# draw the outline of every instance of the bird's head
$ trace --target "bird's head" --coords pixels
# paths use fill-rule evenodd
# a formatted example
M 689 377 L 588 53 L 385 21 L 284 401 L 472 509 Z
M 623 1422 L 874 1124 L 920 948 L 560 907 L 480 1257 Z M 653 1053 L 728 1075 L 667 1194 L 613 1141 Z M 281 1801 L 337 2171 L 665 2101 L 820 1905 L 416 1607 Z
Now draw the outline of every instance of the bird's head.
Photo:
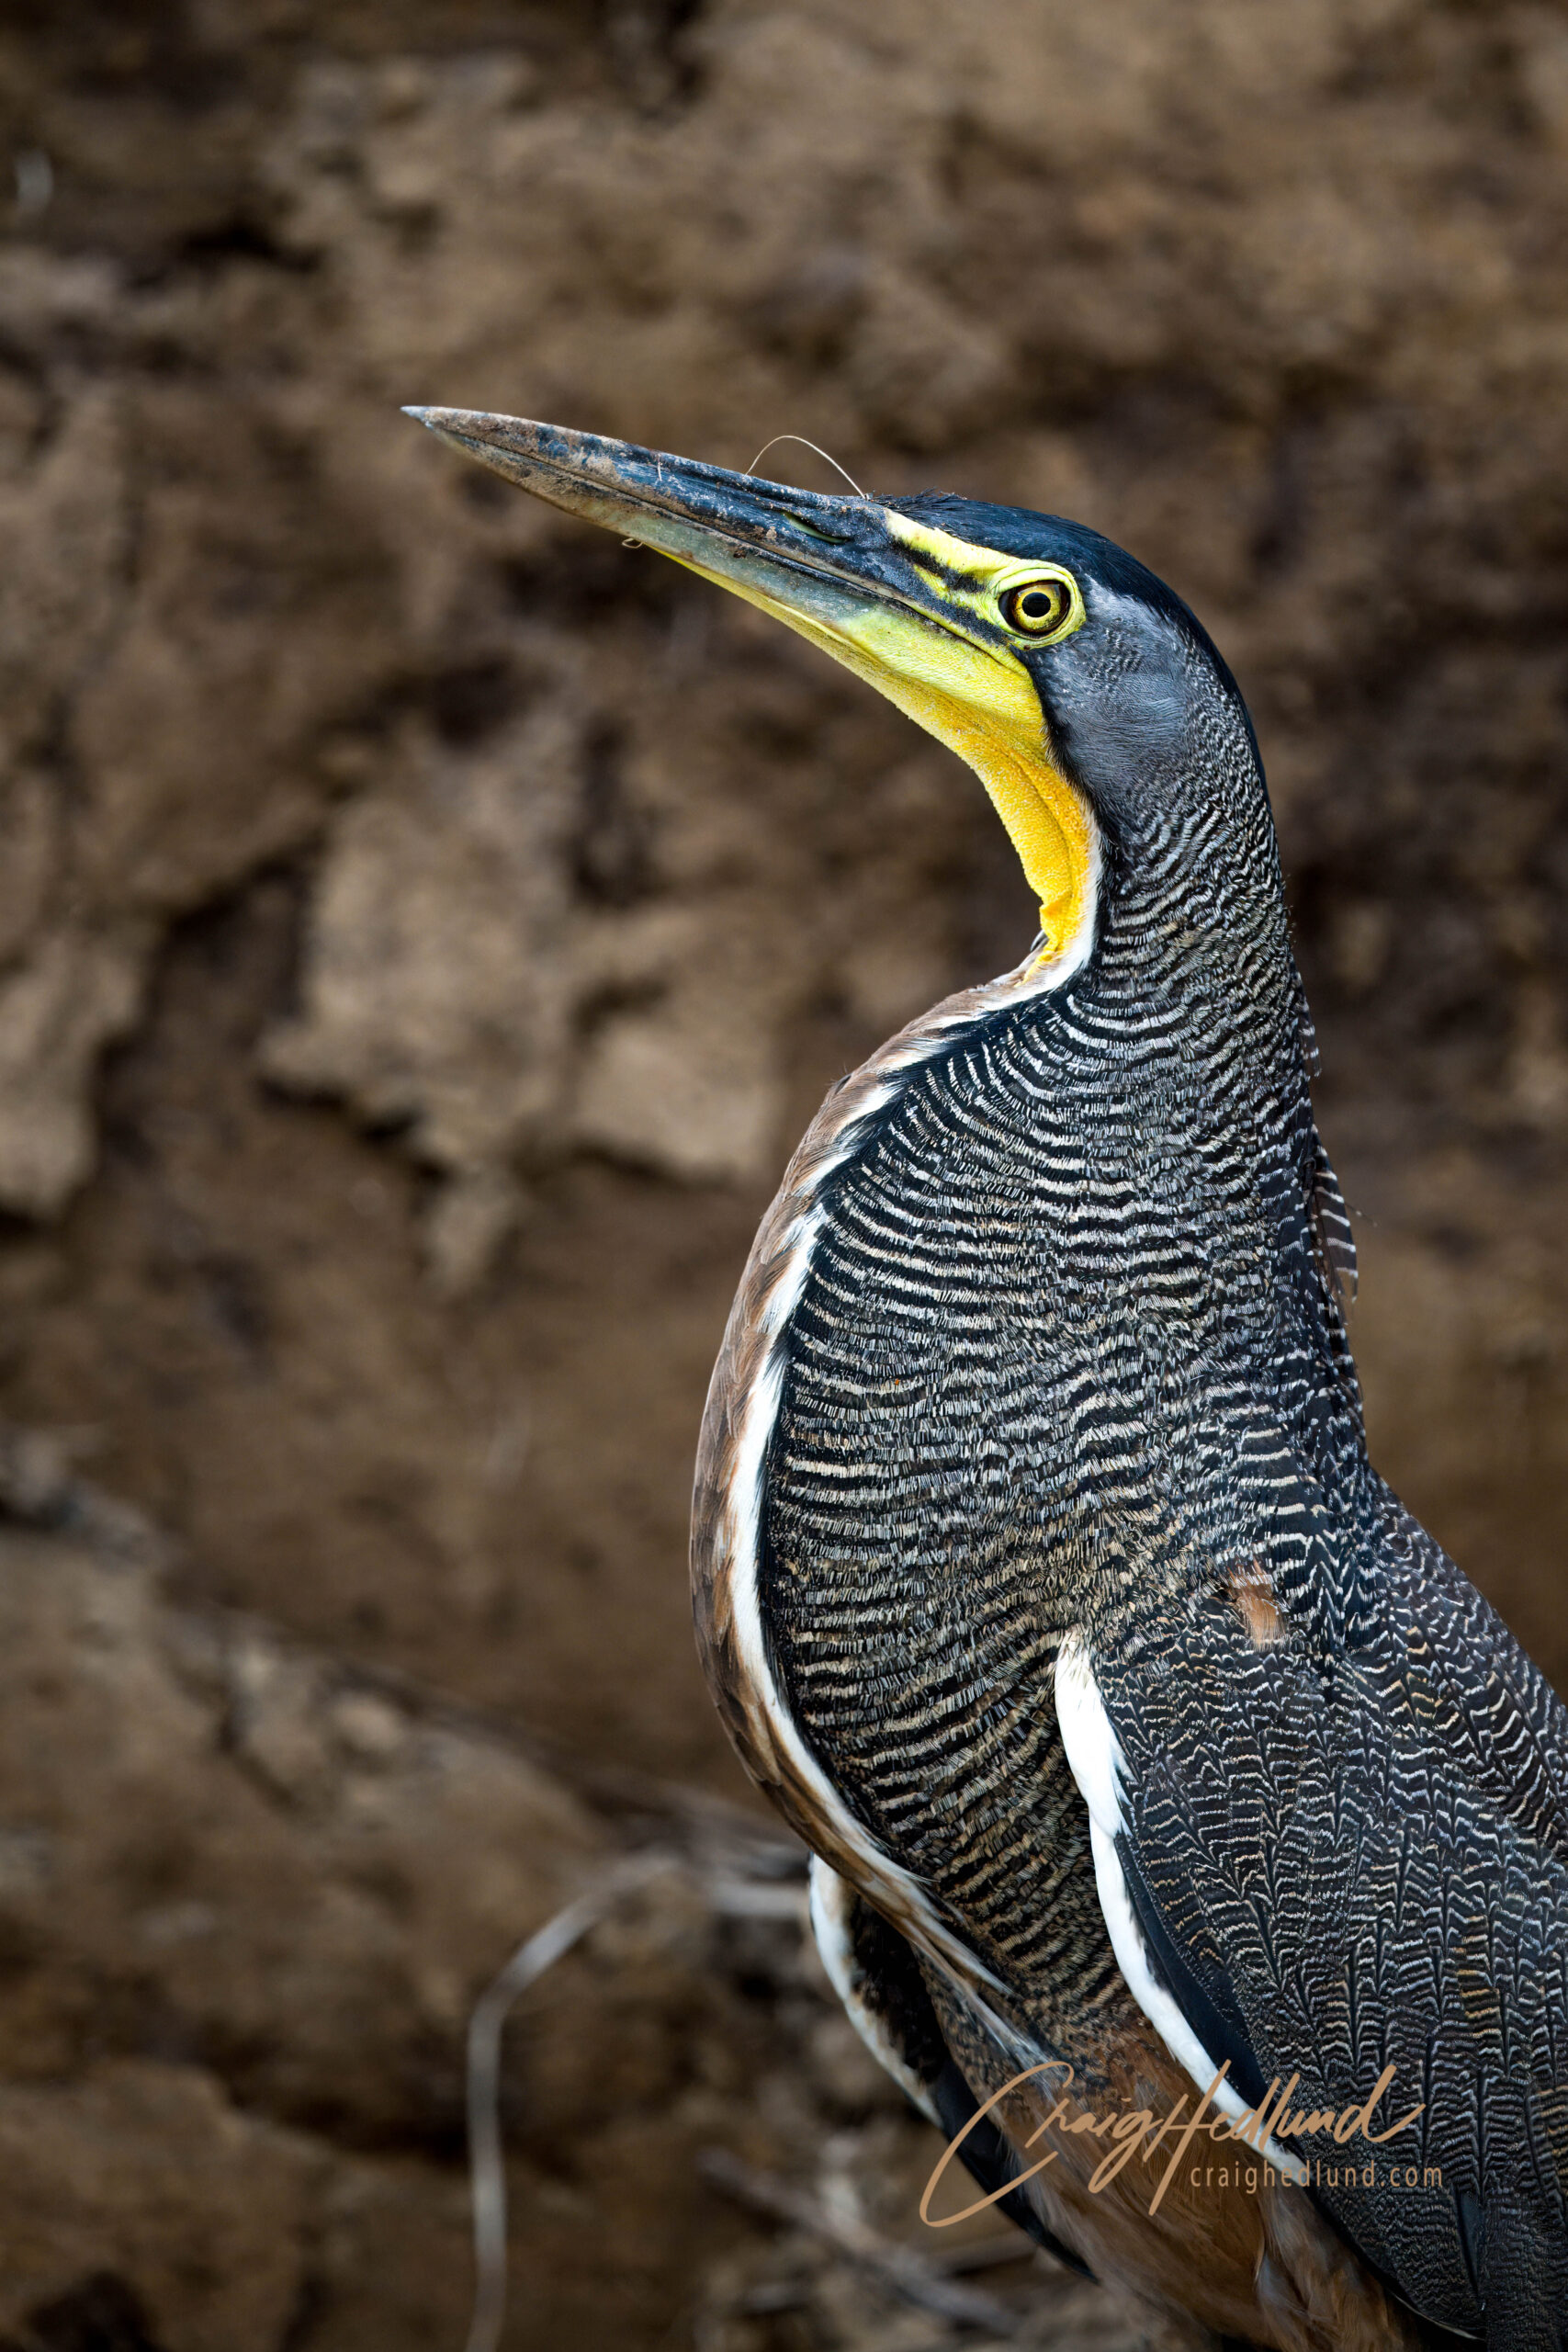
M 488 413 L 424 407 L 407 412 L 453 445 L 552 503 L 661 552 L 773 615 L 875 686 L 981 775 L 1040 903 L 1042 935 L 1033 965 L 1064 975 L 1087 957 L 1106 893 L 1183 866 L 1201 897 L 1228 865 L 1278 893 L 1277 858 L 1251 725 L 1230 674 L 1194 616 L 1150 571 L 1099 534 L 1058 518 L 932 493 L 890 501 L 808 492 L 592 435 Z

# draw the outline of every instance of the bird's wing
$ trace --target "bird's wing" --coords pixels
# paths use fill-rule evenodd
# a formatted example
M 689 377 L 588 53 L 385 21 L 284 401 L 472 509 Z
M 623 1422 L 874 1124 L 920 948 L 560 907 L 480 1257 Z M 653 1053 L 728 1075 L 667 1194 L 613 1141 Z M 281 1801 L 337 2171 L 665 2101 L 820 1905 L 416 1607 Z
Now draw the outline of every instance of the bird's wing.
M 1104 2128 L 1141 2109 L 1144 2121 L 1187 2113 L 1179 2071 L 1146 2027 L 1098 2053 L 1108 2068 L 1100 2114 L 1071 2093 L 1077 2069 L 1019 2018 L 1003 2018 L 935 1962 L 918 1955 L 903 1934 L 824 1862 L 813 1859 L 812 1922 L 828 1973 L 865 2044 L 949 2143 L 929 2180 L 920 2215 L 937 2228 L 979 2210 L 944 2185 L 956 2156 L 989 2203 L 1071 2269 L 1117 2282 L 1145 2312 L 1185 2313 L 1213 2343 L 1272 2345 L 1286 2352 L 1427 2352 L 1427 2339 L 1392 2311 L 1382 2288 L 1300 2191 L 1267 2183 L 1262 2164 L 1236 2169 L 1229 2189 L 1190 2188 L 1187 2165 L 1158 2153 L 1157 2133 L 1145 2132 L 1124 2149 Z
M 942 2132 L 980 2188 L 1001 2213 L 1066 2266 L 1088 2278 L 1089 2268 L 1047 2225 L 1037 2199 L 1012 2186 L 1028 2168 L 996 2121 L 982 2114 L 973 2086 L 956 2061 L 918 1959 L 903 1936 L 824 1861 L 814 1855 L 811 1869 L 811 1915 L 814 1936 L 829 1979 L 861 2040 L 919 2109 Z
M 1379 2108 L 1340 2144 L 1324 2129 L 1288 2143 L 1313 2161 L 1313 2191 L 1361 2254 L 1426 2320 L 1516 2352 L 1568 2345 L 1568 1744 L 1563 1710 L 1484 1600 L 1391 1498 L 1350 1639 L 1322 1637 L 1342 1616 L 1335 1605 L 1311 1629 L 1258 1570 L 1194 1598 L 1181 1631 L 1182 1671 L 1163 1671 L 1157 1657 L 1102 1655 L 1080 1634 L 1066 1644 L 1056 1682 L 1063 1737 L 1090 1815 L 1100 1901 L 1128 1986 L 1189 2073 L 1206 2084 L 1223 2063 L 1247 2108 L 1297 2078 L 1285 2117 L 1353 2109 L 1393 2069 Z M 1370 2138 L 1417 2107 L 1416 2120 L 1378 2145 Z

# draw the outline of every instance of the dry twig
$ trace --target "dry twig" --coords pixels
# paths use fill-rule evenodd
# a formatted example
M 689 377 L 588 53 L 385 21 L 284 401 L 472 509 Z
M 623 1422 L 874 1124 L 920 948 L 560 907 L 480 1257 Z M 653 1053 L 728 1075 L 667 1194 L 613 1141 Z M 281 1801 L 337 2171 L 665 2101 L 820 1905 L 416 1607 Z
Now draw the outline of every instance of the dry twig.
M 699 2158 L 699 2169 L 711 2184 L 740 2202 L 809 2233 L 856 2264 L 904 2301 L 961 2325 L 985 2330 L 994 2337 L 1012 2338 L 1021 2332 L 1017 2316 L 988 2295 L 957 2282 L 920 2254 L 884 2237 L 868 2224 L 835 2214 L 804 2189 L 746 2165 L 727 2150 L 708 2149 Z
M 507 2200 L 499 2114 L 499 2078 L 502 2030 L 517 1998 L 582 1938 L 626 1893 L 680 1864 L 680 1857 L 656 1850 L 635 1855 L 612 1867 L 585 1894 L 561 1910 L 519 1947 L 477 2003 L 470 2017 L 468 2039 L 468 2120 L 476 2280 L 474 2303 L 466 2352 L 496 2352 L 504 2318 L 506 2296 Z
M 468 2129 L 476 2284 L 466 2352 L 496 2352 L 505 2314 L 507 2282 L 507 2197 L 498 2109 L 502 2032 L 515 2001 L 624 1898 L 654 1878 L 675 1872 L 689 1874 L 715 1914 L 735 1917 L 805 1919 L 805 1889 L 799 1879 L 804 1854 L 779 1839 L 758 1836 L 743 1822 L 739 1832 L 712 1806 L 694 1813 L 687 1828 L 696 1852 L 686 1855 L 667 1846 L 646 1849 L 612 1864 L 584 1893 L 524 1941 L 475 2004 L 468 2025 L 467 2073 Z

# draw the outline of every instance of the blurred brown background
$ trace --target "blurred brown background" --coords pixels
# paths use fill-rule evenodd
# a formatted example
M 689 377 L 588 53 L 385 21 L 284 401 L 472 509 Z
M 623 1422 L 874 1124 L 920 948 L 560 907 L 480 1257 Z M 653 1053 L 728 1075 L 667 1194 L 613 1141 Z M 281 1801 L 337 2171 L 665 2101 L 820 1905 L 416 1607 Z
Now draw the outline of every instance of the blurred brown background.
M 716 591 L 462 468 L 396 413 L 413 401 L 509 409 L 743 466 L 773 433 L 809 434 L 876 490 L 940 486 L 1069 513 L 1131 546 L 1197 605 L 1238 672 L 1264 742 L 1324 1057 L 1320 1115 L 1359 1219 L 1364 1278 L 1355 1329 L 1378 1461 L 1559 1679 L 1568 1673 L 1562 1556 L 1568 518 L 1568 9 L 1461 0 L 655 0 L 412 6 L 412 0 L 9 0 L 0 16 L 8 233 L 0 260 L 0 2338 L 31 2352 L 456 2352 L 468 2318 L 460 2047 L 470 2001 L 513 1945 L 626 1842 L 728 1836 L 682 1790 L 746 1804 L 692 1661 L 682 1553 L 691 1452 L 705 1378 L 750 1231 L 825 1085 L 912 1012 L 1022 952 L 1032 911 L 979 788 L 870 693 Z M 905 2189 L 932 2152 L 857 2059 L 784 1917 L 750 1918 L 675 1879 L 615 1917 L 528 1999 L 510 2043 L 517 2346 L 948 2343 L 701 2185 L 693 2154 L 716 2141 L 910 2228 Z M 829 487 L 807 451 L 783 447 L 767 468 Z

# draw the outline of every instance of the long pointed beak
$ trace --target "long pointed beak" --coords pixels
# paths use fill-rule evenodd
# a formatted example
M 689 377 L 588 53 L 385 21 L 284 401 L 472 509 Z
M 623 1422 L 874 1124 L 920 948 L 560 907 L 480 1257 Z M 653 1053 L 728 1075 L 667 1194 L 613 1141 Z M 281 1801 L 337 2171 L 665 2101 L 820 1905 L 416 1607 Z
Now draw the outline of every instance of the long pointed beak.
M 963 542 L 880 501 L 801 490 L 610 438 L 525 420 L 445 408 L 411 408 L 405 412 L 454 447 L 553 504 L 658 550 L 766 611 L 866 680 L 976 770 L 992 796 L 1041 900 L 1043 927 L 1058 952 L 1077 931 L 1091 891 L 1093 820 L 1052 761 L 1040 698 L 1001 615 L 1000 598 L 1029 567 L 1010 555 Z
M 814 492 L 591 434 L 501 415 L 440 408 L 411 408 L 404 411 L 451 445 L 556 506 L 627 536 L 722 583 L 812 636 L 820 631 L 835 637 L 868 605 L 893 605 L 930 628 L 952 631 L 952 622 L 898 533 L 908 525 L 874 499 Z

